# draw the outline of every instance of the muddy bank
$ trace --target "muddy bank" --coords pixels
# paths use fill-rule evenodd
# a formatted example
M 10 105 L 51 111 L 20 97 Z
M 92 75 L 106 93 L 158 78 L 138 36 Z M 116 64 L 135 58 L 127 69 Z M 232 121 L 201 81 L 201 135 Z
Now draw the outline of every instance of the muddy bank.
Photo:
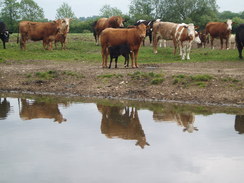
M 126 69 L 120 64 L 118 69 L 102 69 L 100 64 L 80 61 L 44 61 L 46 60 L 34 61 L 30 60 L 28 61 L 8 61 L 0 64 L 0 90 L 7 92 L 13 91 L 15 92 L 60 95 L 80 96 L 91 97 L 106 98 L 125 99 L 147 101 L 168 101 L 173 102 L 212 105 L 223 105 L 244 107 L 244 62 L 206 62 L 202 63 L 198 62 L 193 62 L 157 64 L 141 64 L 139 69 Z

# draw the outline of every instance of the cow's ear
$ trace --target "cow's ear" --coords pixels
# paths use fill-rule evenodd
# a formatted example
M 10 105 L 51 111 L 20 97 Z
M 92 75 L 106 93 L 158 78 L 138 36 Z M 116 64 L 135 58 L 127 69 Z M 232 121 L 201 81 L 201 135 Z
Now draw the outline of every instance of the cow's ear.
M 199 29 L 199 26 L 194 26 L 195 29 Z
M 236 22 L 232 22 L 232 24 L 238 24 Z

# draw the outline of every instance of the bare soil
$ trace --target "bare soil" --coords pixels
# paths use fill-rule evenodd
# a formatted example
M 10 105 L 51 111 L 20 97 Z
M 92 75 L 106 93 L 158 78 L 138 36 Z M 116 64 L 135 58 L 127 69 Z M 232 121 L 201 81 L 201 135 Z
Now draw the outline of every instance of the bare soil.
M 65 61 L 48 61 L 44 60 L 36 61 L 31 60 L 27 61 L 11 61 L 0 63 L 0 90 L 6 92 L 34 93 L 73 96 L 125 99 L 148 101 L 164 101 L 199 104 L 210 105 L 226 105 L 244 107 L 244 61 L 232 62 L 185 62 L 157 64 L 140 64 L 138 69 L 127 69 L 123 68 L 122 63 L 118 63 L 118 69 L 102 69 L 101 64 L 88 62 L 76 61 L 69 62 Z M 150 78 L 148 73 L 160 74 L 163 79 L 163 83 L 151 84 L 154 78 Z M 190 76 L 203 75 L 211 76 L 211 79 L 204 81 L 193 81 Z M 42 77 L 40 73 L 50 73 L 51 77 Z

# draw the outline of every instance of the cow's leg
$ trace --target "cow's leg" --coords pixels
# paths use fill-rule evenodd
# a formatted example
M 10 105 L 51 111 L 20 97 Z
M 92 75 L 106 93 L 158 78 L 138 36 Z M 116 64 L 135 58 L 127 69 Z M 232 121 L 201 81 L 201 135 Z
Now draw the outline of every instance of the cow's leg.
M 229 38 L 227 38 L 226 41 L 226 49 L 229 50 L 230 43 L 229 42 Z
M 126 54 L 125 57 L 124 67 L 128 68 L 129 66 L 129 54 Z
M 3 41 L 3 48 L 6 49 L 5 41 Z
M 183 55 L 182 51 L 183 52 L 182 48 L 183 50 L 183 43 L 181 41 L 179 44 L 180 54 L 181 57 Z
M 149 33 L 149 38 L 150 46 L 152 46 L 152 32 Z
M 102 67 L 105 68 L 105 61 L 107 58 L 106 59 L 107 50 L 106 46 L 102 46 L 102 51 L 101 49 L 102 55 Z
M 177 46 L 178 43 L 177 42 L 175 38 L 173 38 L 174 50 L 174 56 L 176 54 Z
M 215 38 L 211 37 L 211 49 L 214 49 L 213 43 L 214 39 Z
M 156 55 L 158 53 L 157 48 L 158 41 L 160 38 L 161 37 L 157 37 L 156 34 L 157 33 L 154 33 L 153 38 L 153 51 Z
M 145 46 L 145 38 L 143 38 L 143 46 Z
M 221 47 L 221 51 L 223 48 L 223 38 L 220 38 Z
M 117 68 L 118 56 L 115 58 L 115 68 Z
M 138 52 L 139 50 L 140 49 L 136 50 L 134 56 L 135 56 L 134 60 L 135 64 L 135 67 L 138 68 L 137 60 L 138 56 Z
M 109 68 L 110 70 L 111 66 L 113 58 L 114 57 L 110 56 L 110 61 Z
M 187 60 L 190 60 L 190 53 L 192 45 L 192 42 L 188 42 L 187 45 L 187 51 L 186 49 L 187 55 Z
M 132 69 L 133 68 L 135 68 L 134 63 L 134 51 L 131 51 L 130 54 L 132 64 L 131 62 Z
M 242 59 L 243 59 L 242 54 L 243 47 L 240 42 L 239 44 L 238 42 L 237 46 L 239 54 L 239 58 Z
M 181 48 L 182 52 L 181 59 L 184 60 L 186 55 L 186 47 L 185 43 L 183 43 L 179 45 L 181 46 L 179 47 L 183 47 Z

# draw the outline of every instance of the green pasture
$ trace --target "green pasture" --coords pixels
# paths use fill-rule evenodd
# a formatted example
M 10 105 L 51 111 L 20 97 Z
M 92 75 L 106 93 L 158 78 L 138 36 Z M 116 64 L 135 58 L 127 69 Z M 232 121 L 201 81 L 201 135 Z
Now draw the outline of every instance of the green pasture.
M 60 43 L 58 48 L 51 51 L 43 49 L 41 41 L 35 42 L 27 42 L 27 50 L 22 51 L 16 41 L 17 39 L 17 34 L 12 34 L 10 38 L 10 42 L 5 44 L 8 49 L 4 50 L 0 42 L 0 62 L 11 60 L 19 61 L 30 60 L 47 60 L 78 61 L 101 62 L 101 46 L 96 46 L 92 33 L 81 33 L 79 34 L 69 34 L 68 39 L 67 50 L 60 50 Z M 140 52 L 139 50 L 138 64 L 143 63 L 151 64 L 154 63 L 177 62 L 215 61 L 239 61 L 238 54 L 238 50 L 218 50 L 220 49 L 211 50 L 208 44 L 208 48 L 193 48 L 190 55 L 191 59 L 190 61 L 182 61 L 179 55 L 173 55 L 173 47 L 163 48 L 158 48 L 158 54 L 154 54 L 151 46 L 141 47 Z M 124 61 L 124 58 L 120 57 L 120 62 Z M 215 40 L 216 44 L 219 44 L 219 40 Z

